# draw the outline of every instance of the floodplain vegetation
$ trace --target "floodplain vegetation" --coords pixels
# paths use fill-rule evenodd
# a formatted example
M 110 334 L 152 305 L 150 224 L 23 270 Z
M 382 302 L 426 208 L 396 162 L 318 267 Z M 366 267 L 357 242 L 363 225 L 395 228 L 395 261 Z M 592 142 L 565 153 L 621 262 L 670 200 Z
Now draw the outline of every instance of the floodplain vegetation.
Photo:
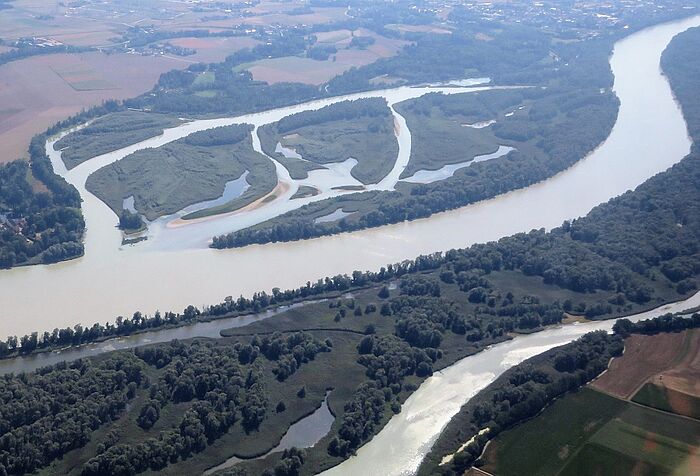
M 321 165 L 353 159 L 359 161 L 350 171 L 351 175 L 365 185 L 379 182 L 392 168 L 398 153 L 398 146 L 394 134 L 394 120 L 385 100 L 380 98 L 373 98 L 360 100 L 345 101 L 328 106 L 316 111 L 308 111 L 288 116 L 277 122 L 261 128 L 259 132 L 263 151 L 283 163 L 294 179 L 305 179 L 308 175 L 308 171 L 316 169 Z M 302 159 L 286 157 L 284 154 L 276 152 L 277 144 L 295 151 Z
M 135 111 L 121 111 L 103 116 L 89 123 L 89 125 L 67 135 L 54 144 L 54 149 L 62 151 L 61 158 L 69 170 L 89 159 L 142 141 L 149 138 L 162 134 L 164 129 L 178 125 L 182 121 L 166 116 Z
M 248 171 L 245 180 L 250 186 L 237 196 L 216 210 L 231 211 L 246 205 L 270 192 L 277 183 L 274 166 L 267 158 L 253 150 L 251 135 L 252 126 L 246 125 L 232 125 L 193 133 L 186 137 L 160 147 L 140 150 L 115 163 L 101 169 L 89 176 L 86 185 L 87 189 L 103 201 L 119 215 L 123 209 L 124 199 L 134 196 L 134 207 L 137 212 L 152 221 L 160 216 L 172 214 L 196 203 L 219 198 L 223 194 L 226 183 L 239 178 Z

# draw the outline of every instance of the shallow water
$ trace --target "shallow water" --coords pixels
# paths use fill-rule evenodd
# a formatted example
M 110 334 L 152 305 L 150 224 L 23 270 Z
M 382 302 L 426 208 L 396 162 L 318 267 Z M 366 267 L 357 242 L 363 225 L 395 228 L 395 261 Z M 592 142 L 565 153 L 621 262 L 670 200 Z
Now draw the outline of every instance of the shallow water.
M 328 391 L 320 407 L 311 414 L 290 426 L 278 445 L 265 454 L 255 459 L 260 459 L 264 458 L 270 454 L 283 451 L 295 447 L 300 449 L 312 447 L 326 435 L 330 430 L 335 418 L 328 407 L 328 397 L 331 391 Z M 243 460 L 234 456 L 219 465 L 212 468 L 204 472 L 205 476 L 212 474 L 223 469 L 231 467 Z
M 515 149 L 511 147 L 500 145 L 496 151 L 490 154 L 477 155 L 472 160 L 454 164 L 448 164 L 437 170 L 420 170 L 411 176 L 401 180 L 412 183 L 424 184 L 431 183 L 452 177 L 456 171 L 470 166 L 475 163 L 491 160 L 504 156 Z

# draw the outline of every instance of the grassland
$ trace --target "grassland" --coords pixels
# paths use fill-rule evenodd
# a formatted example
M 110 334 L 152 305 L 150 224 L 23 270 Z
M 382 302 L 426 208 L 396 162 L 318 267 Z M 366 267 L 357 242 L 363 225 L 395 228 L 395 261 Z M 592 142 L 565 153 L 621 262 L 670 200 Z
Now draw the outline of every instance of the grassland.
M 699 464 L 697 452 L 700 445 L 700 422 L 638 406 L 588 388 L 553 403 L 539 416 L 501 435 L 492 442 L 483 457 L 483 468 L 492 474 L 509 475 L 536 474 L 540 475 L 637 474 L 685 474 L 684 469 L 695 467 Z M 651 472 L 633 473 L 642 467 Z M 537 438 L 537 444 L 533 444 L 533 438 Z
M 123 111 L 110 114 L 99 118 L 86 127 L 70 134 L 58 141 L 54 146 L 56 150 L 62 150 L 61 157 L 69 170 L 89 159 L 136 143 L 161 134 L 165 128 L 177 126 L 180 121 L 172 117 L 135 111 Z
M 243 195 L 228 203 L 227 207 L 242 207 L 267 193 L 276 185 L 276 177 L 273 164 L 265 157 L 253 151 L 250 137 L 247 133 L 245 137 L 235 144 L 213 145 L 190 145 L 185 138 L 155 149 L 144 149 L 94 173 L 89 177 L 86 185 L 88 189 L 106 203 L 117 213 L 121 212 L 124 199 L 133 196 L 136 210 L 150 220 L 160 216 L 174 213 L 192 204 L 221 197 L 226 182 L 239 178 L 246 170 L 250 173 L 246 179 L 250 186 Z

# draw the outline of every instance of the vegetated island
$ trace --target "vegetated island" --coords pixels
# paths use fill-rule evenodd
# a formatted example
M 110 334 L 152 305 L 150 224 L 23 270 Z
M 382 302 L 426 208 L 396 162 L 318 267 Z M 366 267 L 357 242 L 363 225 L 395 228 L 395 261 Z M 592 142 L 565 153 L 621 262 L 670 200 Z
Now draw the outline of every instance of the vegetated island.
M 173 214 L 191 205 L 221 197 L 227 183 L 241 178 L 247 172 L 240 194 L 215 209 L 220 212 L 238 209 L 260 198 L 271 191 L 277 183 L 274 166 L 267 158 L 252 149 L 251 125 L 232 125 L 197 132 L 160 147 L 140 150 L 115 163 L 96 171 L 88 177 L 85 187 L 103 201 L 119 215 L 124 209 L 124 200 L 132 196 L 135 211 L 152 221 L 161 216 Z M 214 213 L 211 208 L 205 212 Z

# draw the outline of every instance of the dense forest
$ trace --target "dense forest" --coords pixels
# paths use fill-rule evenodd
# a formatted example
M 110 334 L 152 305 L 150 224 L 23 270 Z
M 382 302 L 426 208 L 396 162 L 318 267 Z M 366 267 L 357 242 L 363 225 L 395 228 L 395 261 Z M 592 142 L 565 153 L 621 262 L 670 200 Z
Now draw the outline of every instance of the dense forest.
M 470 400 L 450 422 L 440 436 L 418 471 L 418 475 L 451 475 L 462 474 L 474 464 L 482 453 L 486 443 L 503 431 L 538 414 L 542 409 L 567 392 L 577 390 L 607 369 L 610 358 L 622 355 L 624 338 L 634 333 L 655 334 L 663 332 L 676 332 L 700 326 L 700 314 L 695 313 L 689 318 L 669 314 L 655 318 L 634 323 L 624 319 L 617 322 L 612 335 L 602 331 L 591 332 L 573 342 L 548 351 L 531 358 L 509 370 Z M 450 453 L 454 456 L 448 464 L 440 464 L 443 456 Z M 459 451 L 463 442 L 471 442 Z
M 224 345 L 194 342 L 185 345 L 178 342 L 113 354 L 108 359 L 75 361 L 45 368 L 31 374 L 7 375 L 0 379 L 0 397 L 4 403 L 0 422 L 0 474 L 21 474 L 34 471 L 74 449 L 86 445 L 98 429 L 120 418 L 125 408 L 138 395 L 145 395 L 135 400 L 143 402 L 138 410 L 137 424 L 145 431 L 155 426 L 167 406 L 188 404 L 177 425 L 170 429 L 152 431 L 149 438 L 139 443 L 116 443 L 116 436 L 111 430 L 97 448 L 97 455 L 85 463 L 80 475 L 118 475 L 135 474 L 148 469 L 160 469 L 201 451 L 237 423 L 248 432 L 254 431 L 265 418 L 269 399 L 261 373 L 270 370 L 280 382 L 322 352 L 331 352 L 332 342 L 320 342 L 304 332 L 252 339 L 250 344 Z M 255 364 L 262 359 L 269 364 Z
M 17 265 L 39 263 L 51 263 L 78 256 L 83 253 L 82 239 L 84 227 L 84 222 L 80 209 L 80 199 L 77 191 L 52 172 L 40 140 L 34 139 L 30 151 L 33 160 L 31 168 L 26 161 L 14 161 L 0 167 L 0 268 L 7 268 Z

